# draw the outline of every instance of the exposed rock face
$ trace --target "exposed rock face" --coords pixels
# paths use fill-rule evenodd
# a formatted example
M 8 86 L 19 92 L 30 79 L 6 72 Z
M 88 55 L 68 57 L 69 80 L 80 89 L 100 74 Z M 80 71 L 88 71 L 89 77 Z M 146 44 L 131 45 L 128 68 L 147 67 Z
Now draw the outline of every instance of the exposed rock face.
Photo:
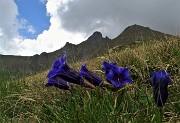
M 103 33 L 97 31 L 93 33 L 87 40 L 88 41 L 101 41 L 103 39 L 102 34 Z
M 74 45 L 74 44 L 67 42 L 64 47 L 68 47 Z

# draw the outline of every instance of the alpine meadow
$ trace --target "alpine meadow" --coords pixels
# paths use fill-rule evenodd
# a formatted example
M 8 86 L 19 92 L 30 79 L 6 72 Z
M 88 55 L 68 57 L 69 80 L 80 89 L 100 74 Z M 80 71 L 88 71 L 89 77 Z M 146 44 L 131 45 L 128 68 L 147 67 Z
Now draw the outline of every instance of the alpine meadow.
M 64 123 L 145 123 L 180 122 L 180 37 L 153 30 L 148 27 L 141 26 L 136 24 L 128 27 L 120 34 L 116 38 L 112 39 L 102 36 L 101 32 L 96 31 L 86 40 L 81 43 L 76 45 L 68 42 L 65 46 L 60 49 L 50 53 L 43 52 L 39 55 L 27 56 L 0 55 L 0 122 L 5 123 L 11 122 L 14 123 L 57 123 L 55 122 Z

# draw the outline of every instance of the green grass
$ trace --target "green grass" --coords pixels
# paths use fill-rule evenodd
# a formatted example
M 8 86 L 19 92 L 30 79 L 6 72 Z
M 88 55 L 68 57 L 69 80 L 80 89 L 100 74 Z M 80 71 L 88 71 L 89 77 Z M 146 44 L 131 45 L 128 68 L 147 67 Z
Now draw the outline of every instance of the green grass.
M 120 66 L 129 66 L 131 70 L 130 73 L 134 81 L 133 83 L 128 85 L 116 92 L 112 92 L 99 87 L 97 90 L 92 90 L 77 86 L 76 87 L 72 94 L 68 91 L 63 91 L 53 87 L 49 88 L 45 88 L 44 85 L 47 81 L 46 77 L 47 71 L 30 76 L 24 76 L 2 71 L 0 74 L 1 83 L 0 81 L 0 121 L 5 123 L 8 122 L 43 122 L 80 123 L 78 122 L 87 123 L 111 123 L 128 122 L 139 123 L 160 122 L 160 113 L 157 107 L 154 103 L 152 92 L 152 87 L 145 81 L 150 77 L 152 72 L 163 69 L 172 74 L 171 79 L 173 80 L 173 84 L 168 88 L 169 92 L 169 97 L 164 109 L 163 122 L 180 122 L 180 50 L 180 41 L 175 39 L 171 39 L 167 41 L 154 41 L 138 44 L 137 46 L 118 51 L 114 51 L 108 54 L 86 61 L 89 69 L 95 72 L 105 80 L 104 74 L 101 70 L 103 60 L 115 62 Z M 77 70 L 82 65 L 81 61 L 76 63 L 70 65 Z

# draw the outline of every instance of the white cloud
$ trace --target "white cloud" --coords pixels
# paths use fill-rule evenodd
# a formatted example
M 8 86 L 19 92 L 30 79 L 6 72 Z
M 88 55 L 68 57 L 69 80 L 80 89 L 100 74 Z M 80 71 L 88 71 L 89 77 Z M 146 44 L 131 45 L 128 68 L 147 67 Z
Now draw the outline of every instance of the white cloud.
M 32 34 L 34 34 L 36 31 L 35 27 L 29 24 L 29 23 L 26 19 L 22 18 L 19 18 L 18 20 L 19 24 L 18 22 L 18 27 L 19 29 L 23 29 Z
M 27 26 L 27 31 L 32 34 L 33 34 L 37 31 L 35 29 L 32 25 L 28 25 L 30 26 Z
M 3 36 L 3 31 L 0 27 L 0 37 Z
M 46 3 L 47 15 L 51 16 L 50 17 L 50 25 L 48 30 L 44 30 L 41 34 L 38 35 L 36 39 L 25 39 L 18 34 L 18 29 L 23 28 L 27 29 L 31 33 L 35 33 L 36 28 L 26 22 L 26 20 L 17 20 L 16 18 L 18 14 L 18 8 L 13 0 L 1 0 L 0 9 L 0 18 L 4 18 L 0 20 L 0 53 L 2 50 L 4 54 L 26 55 L 30 55 L 39 54 L 42 52 L 51 52 L 55 50 L 59 49 L 64 46 L 66 42 L 70 42 L 76 44 L 82 41 L 95 31 L 97 30 L 102 32 L 104 36 L 108 36 L 113 38 L 119 34 L 126 27 L 132 24 L 141 24 L 163 32 L 171 32 L 169 28 L 172 24 L 172 28 L 180 26 L 180 17 L 178 13 L 180 7 L 179 0 L 168 1 L 170 0 L 159 0 L 158 2 L 155 0 L 150 1 L 146 0 L 136 0 L 138 1 L 130 0 L 90 0 L 39 0 L 43 3 Z M 25 24 L 25 27 L 21 25 Z
M 14 16 L 8 17 L 7 18 L 7 13 L 5 13 L 1 15 L 6 16 L 7 20 L 11 18 L 15 20 L 16 20 L 16 27 L 12 26 L 11 26 L 10 30 L 15 28 L 12 38 L 4 39 L 9 36 L 9 33 L 4 33 L 5 37 L 0 38 L 0 47 L 0 51 L 3 51 L 4 54 L 23 55 L 30 55 L 39 54 L 43 52 L 51 52 L 56 50 L 59 49 L 64 46 L 66 42 L 76 43 L 75 44 L 79 43 L 85 39 L 82 34 L 78 33 L 74 33 L 66 31 L 61 27 L 61 23 L 59 18 L 58 17 L 57 12 L 59 8 L 63 5 L 69 1 L 67 0 L 48 0 L 46 5 L 47 13 L 50 17 L 50 26 L 48 30 L 44 30 L 42 33 L 37 36 L 37 39 L 26 39 L 23 37 L 19 36 L 18 31 L 18 29 L 26 29 L 30 32 L 33 33 L 35 32 L 35 28 L 31 25 L 28 24 L 27 20 L 23 19 L 21 19 L 17 20 L 16 18 L 18 14 L 17 9 L 18 11 L 17 7 L 12 10 L 9 10 L 9 12 L 13 13 Z M 7 29 L 7 26 L 5 26 L 5 22 L 1 24 L 5 27 L 1 29 Z M 4 8 L 11 8 L 9 7 L 8 7 L 9 3 L 6 2 L 6 7 Z M 12 3 L 16 6 L 14 2 L 10 0 L 7 0 Z M 9 24 L 14 25 L 14 21 L 9 23 Z M 8 45 L 8 48 L 4 48 L 5 45 Z M 9 45 L 12 43 L 14 45 Z M 1 30 L 1 34 L 3 34 Z M 7 10 L 2 10 L 5 11 Z
M 97 30 L 102 32 L 105 35 L 109 36 L 110 38 L 114 38 L 118 35 L 128 26 L 134 24 L 138 24 L 149 27 L 156 30 L 168 33 L 175 34 L 180 26 L 180 17 L 179 13 L 180 7 L 180 0 L 74 0 L 66 4 L 66 8 L 69 8 L 63 12 L 61 7 L 58 12 L 59 17 L 62 21 L 61 22 L 63 28 L 72 32 L 86 32 L 89 36 L 92 32 Z
M 22 40 L 20 44 L 21 48 L 21 55 L 30 55 L 39 54 L 43 52 L 51 52 L 56 50 L 59 49 L 64 46 L 66 42 L 70 42 L 76 44 L 80 43 L 81 41 L 85 40 L 84 35 L 83 37 L 82 33 L 77 33 L 69 32 L 65 30 L 61 27 L 61 22 L 57 14 L 58 9 L 68 1 L 54 0 L 48 0 L 47 4 L 46 5 L 47 10 L 47 14 L 50 15 L 50 24 L 51 24 L 48 30 L 44 30 L 42 34 L 38 35 L 37 39 L 32 39 L 34 40 L 28 39 L 27 39 Z
M 0 42 L 0 52 L 2 52 L 6 54 L 13 54 L 17 51 L 18 47 L 15 41 L 14 40 L 15 36 L 16 38 L 17 36 L 18 29 L 16 16 L 18 15 L 17 7 L 15 3 L 13 2 L 15 1 L 9 0 L 1 0 L 0 9 L 0 19 L 1 17 L 0 24 L 1 31 Z

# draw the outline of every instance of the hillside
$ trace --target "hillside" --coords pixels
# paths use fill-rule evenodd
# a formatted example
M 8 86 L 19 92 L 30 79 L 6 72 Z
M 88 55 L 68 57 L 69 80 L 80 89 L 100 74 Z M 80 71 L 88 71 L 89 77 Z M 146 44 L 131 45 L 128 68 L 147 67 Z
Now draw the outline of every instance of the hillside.
M 89 58 L 94 58 L 94 57 L 102 55 L 109 52 L 113 49 L 117 50 L 121 50 L 129 46 L 134 45 L 138 42 L 156 40 L 166 40 L 171 37 L 174 37 L 171 35 L 166 34 L 156 31 L 149 29 L 151 28 L 141 26 L 139 25 L 134 25 L 127 27 L 123 32 L 114 39 L 110 39 L 107 37 L 104 38 L 100 32 L 94 32 L 88 39 L 77 45 L 72 44 L 68 42 L 66 44 L 63 48 L 60 49 L 50 53 L 42 53 L 39 55 L 35 55 L 30 57 L 18 56 L 10 56 L 0 55 L 0 64 L 1 70 L 6 70 L 6 69 L 14 71 L 19 72 L 33 73 L 39 71 L 46 70 L 51 67 L 52 64 L 55 59 L 59 58 L 61 54 L 62 54 L 66 51 L 69 57 L 67 62 L 73 63 L 79 61 L 84 61 L 88 59 Z
M 119 36 L 117 36 L 116 40 L 122 40 L 126 42 L 137 41 L 142 41 L 157 40 L 163 40 L 167 38 L 173 36 L 171 35 L 162 33 L 162 32 L 157 31 L 153 30 L 148 27 L 145 27 L 138 25 L 135 24 L 135 25 L 130 26 L 125 29 Z
M 147 83 L 147 79 L 151 76 L 153 71 L 164 70 L 171 74 L 172 84 L 168 88 L 169 96 L 166 104 L 163 108 L 163 113 L 162 122 L 180 122 L 180 102 L 179 98 L 180 94 L 180 52 L 180 41 L 175 38 L 168 39 L 170 40 L 150 41 L 140 43 L 134 47 L 130 47 L 120 51 L 115 50 L 107 54 L 90 59 L 86 61 L 89 69 L 97 74 L 105 80 L 104 74 L 101 70 L 103 61 L 116 62 L 118 66 L 126 67 L 124 66 L 130 67 L 130 75 L 134 82 L 122 88 L 117 92 L 113 92 L 100 87 L 95 90 L 84 88 L 77 85 L 74 91 L 70 92 L 61 90 L 53 87 L 47 88 L 44 86 L 47 81 L 46 76 L 48 71 L 45 71 L 32 76 L 25 77 L 15 78 L 11 78 L 1 81 L 0 86 L 0 120 L 3 122 L 63 122 L 67 123 L 80 122 L 90 123 L 93 122 L 105 123 L 103 122 L 112 123 L 126 122 L 139 123 L 157 123 L 161 121 L 161 114 L 154 102 L 153 95 L 153 88 Z M 75 63 L 68 63 L 70 66 L 78 71 L 83 62 L 77 62 Z M 4 74 L 7 76 L 11 76 L 11 74 Z M 71 56 L 67 55 L 68 60 Z

